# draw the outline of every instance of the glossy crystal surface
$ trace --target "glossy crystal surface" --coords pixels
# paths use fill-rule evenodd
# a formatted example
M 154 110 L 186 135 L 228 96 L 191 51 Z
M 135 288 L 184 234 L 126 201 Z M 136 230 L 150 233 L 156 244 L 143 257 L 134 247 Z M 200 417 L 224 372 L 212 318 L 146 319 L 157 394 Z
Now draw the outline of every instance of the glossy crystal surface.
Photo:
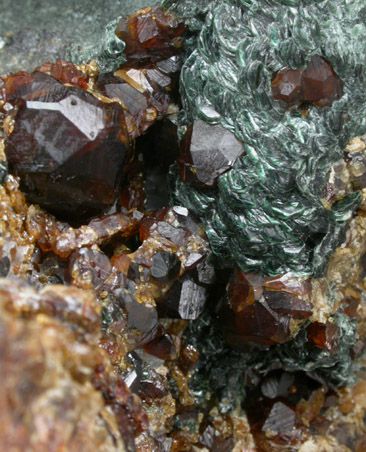
M 342 83 L 329 62 L 318 55 L 314 55 L 307 63 L 305 68 L 297 69 L 284 68 L 277 73 L 271 83 L 271 90 L 274 98 L 285 102 L 288 106 L 299 105 L 304 102 L 312 104 L 318 107 L 330 106 L 334 101 L 339 99 L 343 94 Z
M 231 132 L 218 125 L 210 125 L 199 119 L 195 121 L 182 140 L 178 164 L 180 177 L 183 181 L 187 181 L 192 183 L 209 187 L 216 185 L 218 176 L 230 169 L 234 164 L 237 158 L 241 156 L 244 151 L 242 145 Z
M 125 124 L 123 110 L 117 103 L 104 103 L 86 91 L 76 87 L 65 86 L 46 74 L 38 72 L 28 76 L 30 81 L 19 85 L 13 90 L 9 91 L 9 98 L 20 104 L 15 119 L 14 129 L 5 142 L 5 150 L 11 170 L 21 178 L 23 189 L 31 202 L 36 203 L 63 218 L 85 218 L 104 212 L 115 201 L 130 153 L 130 144 Z

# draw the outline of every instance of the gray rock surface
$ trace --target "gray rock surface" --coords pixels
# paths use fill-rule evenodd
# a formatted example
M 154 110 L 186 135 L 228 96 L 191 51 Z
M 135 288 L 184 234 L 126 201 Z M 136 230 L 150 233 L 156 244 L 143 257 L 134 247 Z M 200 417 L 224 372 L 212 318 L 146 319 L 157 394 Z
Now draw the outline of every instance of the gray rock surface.
M 22 70 L 30 70 L 47 60 L 53 60 L 58 57 L 71 58 L 75 61 L 81 61 L 93 57 L 97 57 L 96 53 L 100 52 L 106 39 L 105 29 L 108 24 L 122 15 L 127 14 L 154 2 L 149 0 L 19 0 L 0 0 L 0 74 Z M 119 51 L 124 44 L 120 42 Z

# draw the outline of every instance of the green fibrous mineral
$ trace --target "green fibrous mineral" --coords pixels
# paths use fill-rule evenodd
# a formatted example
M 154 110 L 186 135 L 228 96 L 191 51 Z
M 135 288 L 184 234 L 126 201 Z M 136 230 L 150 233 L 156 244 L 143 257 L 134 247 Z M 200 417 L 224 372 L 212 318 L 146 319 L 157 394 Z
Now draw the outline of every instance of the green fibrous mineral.
M 172 200 L 190 208 L 203 222 L 213 250 L 222 265 L 238 264 L 243 271 L 253 271 L 271 275 L 291 271 L 303 274 L 321 274 L 331 253 L 343 239 L 345 226 L 359 204 L 360 196 L 358 192 L 351 193 L 328 209 L 321 202 L 328 175 L 333 164 L 343 158 L 343 150 L 349 138 L 366 133 L 366 54 L 363 49 L 366 36 L 366 8 L 363 1 L 329 0 L 318 1 L 304 0 L 215 0 L 199 2 L 188 0 L 165 0 L 162 4 L 186 18 L 192 33 L 185 51 L 185 61 L 181 75 L 181 91 L 183 106 L 181 117 L 181 131 L 197 117 L 215 125 L 219 123 L 233 132 L 243 144 L 245 153 L 235 164 L 231 170 L 220 176 L 216 189 L 198 189 L 178 178 L 174 169 L 171 174 Z M 313 55 L 319 55 L 328 60 L 343 83 L 343 96 L 328 107 L 309 107 L 308 115 L 303 115 L 298 108 L 289 109 L 271 96 L 271 80 L 273 73 L 284 67 L 303 68 Z
M 338 347 L 336 353 L 331 353 L 326 350 L 308 344 L 306 340 L 306 322 L 301 328 L 295 337 L 285 344 L 271 346 L 264 349 L 259 347 L 249 347 L 247 352 L 237 352 L 230 348 L 217 333 L 212 324 L 212 320 L 206 312 L 198 320 L 190 322 L 185 334 L 187 340 L 197 348 L 200 353 L 198 361 L 189 383 L 197 398 L 202 404 L 207 398 L 207 393 L 214 392 L 218 398 L 221 412 L 232 411 L 245 396 L 245 375 L 263 377 L 272 371 L 280 369 L 291 372 L 301 371 L 305 372 L 313 379 L 334 388 L 355 383 L 355 367 L 350 355 L 350 350 L 355 343 L 356 321 L 341 313 L 335 313 L 332 317 L 339 330 Z

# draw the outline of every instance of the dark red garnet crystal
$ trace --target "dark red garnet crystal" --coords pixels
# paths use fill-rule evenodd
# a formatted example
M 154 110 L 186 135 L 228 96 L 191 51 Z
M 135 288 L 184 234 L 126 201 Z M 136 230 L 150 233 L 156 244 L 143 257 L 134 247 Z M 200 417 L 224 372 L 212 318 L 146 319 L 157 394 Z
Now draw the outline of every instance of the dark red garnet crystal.
M 302 74 L 302 88 L 304 100 L 319 107 L 331 105 L 333 101 L 338 99 L 343 95 L 341 82 L 339 78 L 328 61 L 315 54 L 308 63 Z
M 294 105 L 298 104 L 301 100 L 301 71 L 288 68 L 284 68 L 279 71 L 275 77 L 272 82 L 272 92 L 274 99 L 281 100 L 289 105 Z
M 291 339 L 290 324 L 291 319 L 302 320 L 309 318 L 312 314 L 311 287 L 308 280 L 298 280 L 287 275 L 280 275 L 273 277 L 263 277 L 257 274 L 244 273 L 237 268 L 228 284 L 227 299 L 222 301 L 218 306 L 217 310 L 219 325 L 225 339 L 230 345 L 238 350 L 245 350 L 248 343 L 256 343 L 268 345 L 284 343 Z
M 13 103 L 19 106 L 15 119 L 14 129 L 6 139 L 5 150 L 11 171 L 20 177 L 22 190 L 26 193 L 28 201 L 39 205 L 60 218 L 78 220 L 101 214 L 111 206 L 115 200 L 129 158 L 130 146 L 123 110 L 118 103 L 104 103 L 88 92 L 78 87 L 65 86 L 47 74 L 36 72 L 29 77 L 22 79 L 12 91 Z
M 329 106 L 336 100 L 341 98 L 343 94 L 342 85 L 341 81 L 328 61 L 318 55 L 314 55 L 307 64 L 304 69 L 291 69 L 286 67 L 277 72 L 272 80 L 271 87 L 273 97 L 284 102 L 289 106 L 299 105 L 305 102 L 320 107 Z
M 182 36 L 185 29 L 184 22 L 173 14 L 158 7 L 146 7 L 126 17 L 121 18 L 116 27 L 115 32 L 117 36 L 125 42 L 126 45 L 124 53 L 130 57 L 139 59 L 154 56 L 160 60 L 175 54 L 182 45 Z

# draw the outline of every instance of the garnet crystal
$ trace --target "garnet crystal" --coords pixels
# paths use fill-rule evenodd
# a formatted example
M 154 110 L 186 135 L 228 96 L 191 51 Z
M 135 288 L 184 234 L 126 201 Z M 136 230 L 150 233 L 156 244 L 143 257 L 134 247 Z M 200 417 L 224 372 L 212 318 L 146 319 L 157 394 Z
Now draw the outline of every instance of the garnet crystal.
M 320 107 L 331 105 L 333 101 L 338 99 L 343 95 L 341 82 L 328 61 L 316 55 L 311 58 L 302 74 L 302 87 L 304 100 Z
M 20 177 L 22 189 L 26 194 L 29 201 L 40 205 L 60 218 L 73 219 L 81 219 L 102 213 L 115 201 L 128 158 L 130 146 L 122 108 L 116 103 L 105 103 L 80 88 L 65 86 L 46 74 L 34 73 L 31 80 L 22 89 L 23 97 L 19 100 L 20 106 L 15 118 L 14 131 L 7 137 L 5 150 L 11 170 Z M 48 84 L 37 82 L 38 76 L 48 79 Z
M 343 96 L 342 83 L 329 62 L 318 55 L 314 55 L 307 64 L 304 69 L 291 69 L 287 67 L 280 70 L 274 77 L 271 83 L 272 94 L 275 99 L 283 101 L 289 106 L 299 105 L 304 102 L 320 107 L 329 106 L 336 100 L 340 99 Z

